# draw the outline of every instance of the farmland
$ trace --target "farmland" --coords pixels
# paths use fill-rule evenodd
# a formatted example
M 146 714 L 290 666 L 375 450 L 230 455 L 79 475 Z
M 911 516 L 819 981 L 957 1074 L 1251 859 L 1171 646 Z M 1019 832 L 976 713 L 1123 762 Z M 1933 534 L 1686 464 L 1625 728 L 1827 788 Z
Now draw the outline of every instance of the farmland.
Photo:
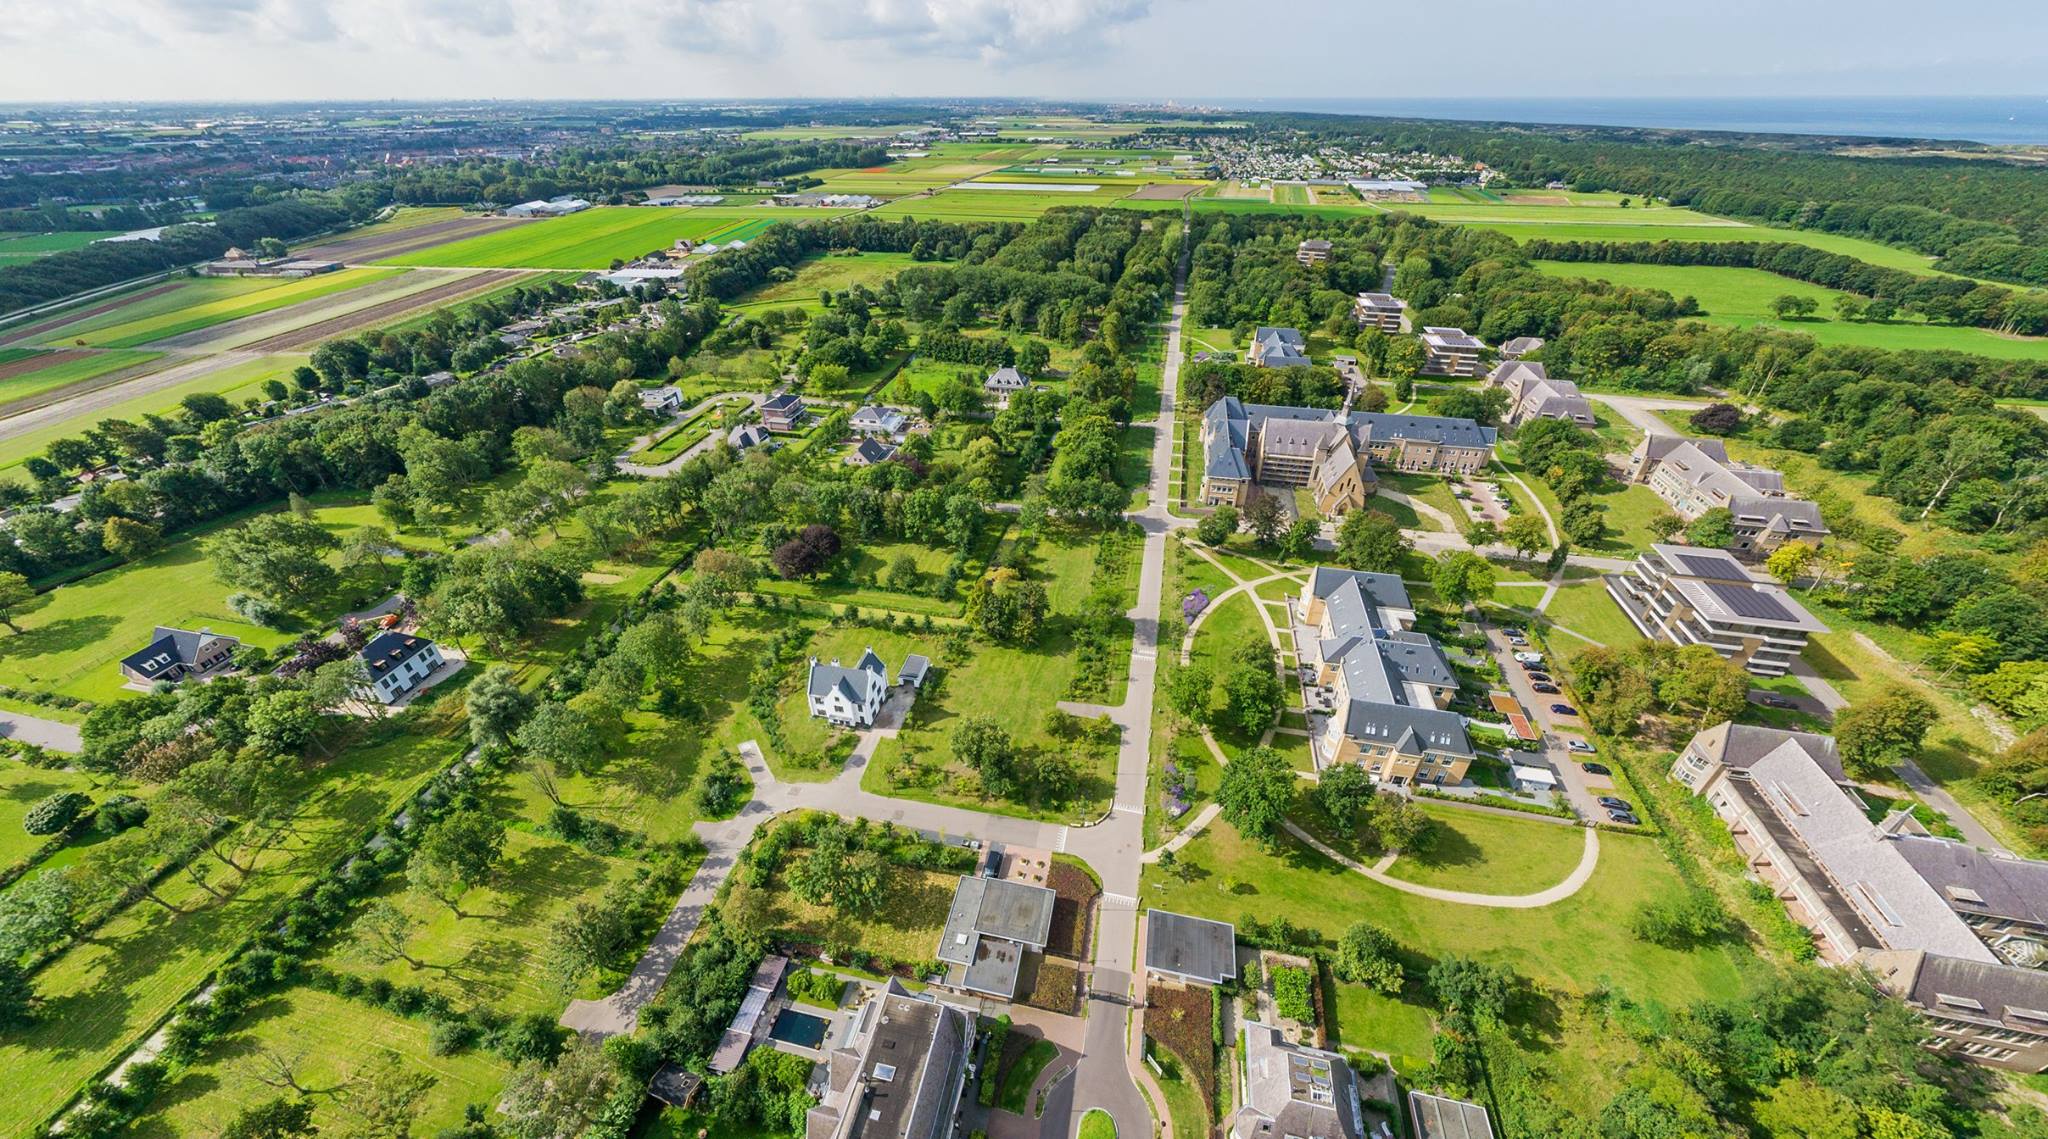
M 88 345 L 115 348 L 134 347 L 238 319 L 353 290 L 399 276 L 397 269 L 348 270 L 285 282 L 261 281 L 256 288 L 215 289 L 212 281 L 194 281 L 190 290 L 159 295 L 136 307 L 151 310 L 141 315 L 121 308 L 47 334 L 50 340 L 78 341 Z
M 380 263 L 395 265 L 603 270 L 618 260 L 628 260 L 672 246 L 677 239 L 718 240 L 753 223 L 832 216 L 833 211 L 718 206 L 694 208 L 644 207 L 597 207 L 564 217 L 533 222 L 379 259 Z
M 1764 323 L 1810 336 L 1824 344 L 1845 344 L 1890 349 L 1954 350 L 2011 359 L 2048 359 L 2048 339 L 2003 336 L 1990 330 L 1903 319 L 1885 322 L 1851 322 L 1830 318 L 1837 291 L 1757 269 L 1710 266 L 1680 266 L 1539 261 L 1536 267 L 1554 276 L 1591 278 L 1628 286 L 1661 289 L 1678 296 L 1695 296 L 1708 321 L 1743 326 Z M 1820 304 L 1819 317 L 1795 320 L 1777 320 L 1769 303 L 1781 294 L 1808 297 Z
M 63 387 L 147 363 L 160 357 L 158 353 L 128 350 L 93 352 L 59 350 L 33 355 L 0 364 L 0 407 L 26 400 Z
M 307 362 L 305 355 L 284 354 L 258 357 L 194 357 L 190 362 L 151 369 L 147 392 L 128 393 L 110 388 L 103 391 L 80 382 L 79 389 L 91 393 L 90 399 L 68 403 L 65 409 L 31 425 L 10 423 L 8 435 L 0 439 L 0 472 L 15 467 L 56 439 L 73 434 L 91 423 L 115 413 L 132 417 L 168 411 L 188 394 L 212 391 L 236 401 L 258 394 L 266 380 L 287 380 L 294 368 Z

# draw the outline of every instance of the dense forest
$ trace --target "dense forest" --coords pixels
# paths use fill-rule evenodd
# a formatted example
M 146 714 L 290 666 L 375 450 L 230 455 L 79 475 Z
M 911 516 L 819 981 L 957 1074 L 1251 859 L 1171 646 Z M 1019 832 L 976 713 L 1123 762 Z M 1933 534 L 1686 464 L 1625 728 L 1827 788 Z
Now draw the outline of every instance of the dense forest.
M 509 203 L 568 194 L 608 200 L 661 183 L 745 190 L 763 182 L 796 189 L 817 182 L 800 176 L 814 169 L 875 166 L 888 162 L 886 148 L 878 144 L 833 142 L 799 143 L 760 142 L 663 151 L 631 146 L 564 149 L 533 159 L 473 158 L 454 163 L 408 167 L 382 182 L 391 201 L 407 204 Z

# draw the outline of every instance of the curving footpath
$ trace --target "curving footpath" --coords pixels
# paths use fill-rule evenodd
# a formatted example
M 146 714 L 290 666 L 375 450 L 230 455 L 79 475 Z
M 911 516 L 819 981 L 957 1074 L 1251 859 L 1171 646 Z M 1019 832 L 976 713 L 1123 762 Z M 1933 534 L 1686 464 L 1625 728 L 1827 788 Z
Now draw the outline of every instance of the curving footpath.
M 1585 840 L 1581 859 L 1571 873 L 1557 885 L 1527 895 L 1493 895 L 1428 887 L 1388 876 L 1383 870 L 1396 859 L 1391 854 L 1370 868 L 1332 848 L 1290 821 L 1283 825 L 1293 837 L 1351 870 L 1392 889 L 1442 902 L 1495 908 L 1536 909 L 1563 901 L 1578 892 L 1591 877 L 1597 867 L 1599 848 L 1597 828 L 1584 828 Z

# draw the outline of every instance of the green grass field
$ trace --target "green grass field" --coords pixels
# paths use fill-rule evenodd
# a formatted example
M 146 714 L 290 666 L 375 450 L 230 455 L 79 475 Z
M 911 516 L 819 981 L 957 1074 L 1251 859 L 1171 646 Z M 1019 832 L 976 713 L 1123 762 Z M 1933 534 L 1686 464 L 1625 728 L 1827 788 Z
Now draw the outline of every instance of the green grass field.
M 79 249 L 110 235 L 110 231 L 63 231 L 44 233 L 19 233 L 11 232 L 0 233 L 0 264 L 21 263 L 56 253 Z
M 1088 192 L 1071 192 L 1015 190 L 941 190 L 931 196 L 897 199 L 872 211 L 876 216 L 893 218 L 905 216 L 949 220 L 1030 220 L 1051 209 L 1066 206 L 1105 206 L 1119 201 L 1139 187 L 1139 183 L 1110 185 Z M 1179 202 L 1154 203 L 1179 209 Z
M 69 791 L 91 792 L 94 781 L 81 772 L 38 769 L 12 759 L 0 760 L 0 868 L 8 867 L 31 854 L 47 841 L 48 836 L 29 835 L 22 830 L 21 821 L 28 808 L 49 795 Z
M 1840 292 L 1757 269 L 1709 266 L 1680 266 L 1539 261 L 1536 266 L 1549 275 L 1568 278 L 1591 278 L 1628 286 L 1662 289 L 1676 296 L 1695 296 L 1709 322 L 1743 326 L 1764 324 L 1813 337 L 1822 344 L 1846 344 L 1897 350 L 1952 350 L 2010 359 L 2048 359 L 2048 338 L 2011 337 L 1980 328 L 1930 324 L 1912 319 L 1881 323 L 1851 322 L 1834 319 L 1834 301 Z M 1809 297 L 1820 305 L 1816 319 L 1780 320 L 1770 310 L 1771 301 L 1782 294 Z
M 44 366 L 9 376 L 0 382 L 0 406 L 31 398 L 56 389 L 159 359 L 160 353 L 132 350 L 110 350 L 86 355 L 55 358 Z
M 1581 829 L 1481 813 L 1425 802 L 1421 806 L 1437 825 L 1429 851 L 1399 856 L 1387 872 L 1394 878 L 1440 888 L 1504 894 L 1531 893 L 1560 883 L 1581 860 L 1583 838 Z
M 678 239 L 703 240 L 739 221 L 796 220 L 830 216 L 839 211 L 716 206 L 693 208 L 643 207 L 597 207 L 564 217 L 507 227 L 502 230 L 392 257 L 380 263 L 393 265 L 601 270 L 609 268 L 613 260 L 628 260 L 669 247 Z
M 184 396 L 198 392 L 216 392 L 236 401 L 260 394 L 263 382 L 269 379 L 289 380 L 290 373 L 309 358 L 299 354 L 283 354 L 239 360 L 206 370 L 187 380 L 138 396 L 121 405 L 120 414 L 131 419 L 147 413 L 162 413 L 176 406 Z M 0 442 L 0 472 L 17 467 L 27 458 L 40 452 L 56 439 L 76 434 L 109 415 L 103 410 L 87 410 L 78 415 L 13 435 Z
M 843 291 L 858 283 L 876 289 L 884 280 L 911 266 L 935 263 L 914 261 L 909 254 L 879 252 L 830 254 L 807 259 L 797 267 L 797 276 L 791 281 L 770 284 L 747 294 L 743 300 L 727 307 L 743 311 L 756 308 L 801 307 L 813 312 L 821 309 L 818 299 L 821 290 Z
M 1605 644 L 1618 647 L 1642 640 L 1641 635 L 1609 595 L 1603 582 L 1595 580 L 1562 585 L 1543 612 L 1549 620 Z M 1575 643 L 1568 638 L 1558 643 L 1566 645 Z

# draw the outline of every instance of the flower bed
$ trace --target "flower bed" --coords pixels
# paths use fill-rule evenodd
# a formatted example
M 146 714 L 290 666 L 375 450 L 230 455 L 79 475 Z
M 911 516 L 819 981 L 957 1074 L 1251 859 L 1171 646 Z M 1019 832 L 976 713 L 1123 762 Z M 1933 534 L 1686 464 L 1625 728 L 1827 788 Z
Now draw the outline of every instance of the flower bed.
M 1077 866 L 1054 859 L 1047 875 L 1047 884 L 1056 894 L 1047 952 L 1080 960 L 1088 956 L 1093 908 L 1101 892 L 1099 886 L 1086 871 Z
M 1215 1045 L 1212 1038 L 1212 1019 L 1214 1015 L 1214 995 L 1209 988 L 1198 986 L 1177 987 L 1155 984 L 1147 989 L 1144 1033 L 1184 1065 L 1203 1097 L 1205 1106 L 1213 1119 L 1218 1095 Z
M 1076 969 L 1047 958 L 1040 958 L 1035 984 L 1025 1003 L 1030 1007 L 1069 1016 L 1074 1015 L 1079 1001 L 1080 987 L 1080 975 Z

